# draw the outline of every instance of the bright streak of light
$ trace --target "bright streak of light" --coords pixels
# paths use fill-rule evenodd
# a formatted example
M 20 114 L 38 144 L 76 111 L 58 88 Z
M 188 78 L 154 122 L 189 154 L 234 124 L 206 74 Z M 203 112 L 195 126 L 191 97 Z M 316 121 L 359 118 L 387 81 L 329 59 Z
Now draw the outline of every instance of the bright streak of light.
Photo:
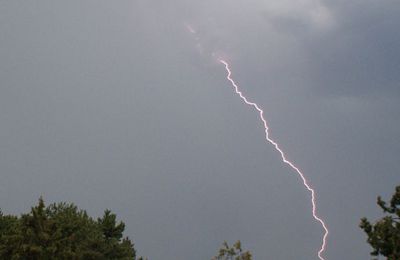
M 311 193 L 312 213 L 314 219 L 320 223 L 324 230 L 324 234 L 322 239 L 322 243 L 319 251 L 318 252 L 318 256 L 320 260 L 325 260 L 322 255 L 326 249 L 326 245 L 327 237 L 329 233 L 327 226 L 323 220 L 317 215 L 317 211 L 315 190 L 309 185 L 307 180 L 304 175 L 296 165 L 287 159 L 285 154 L 279 146 L 277 142 L 270 138 L 269 133 L 269 128 L 266 120 L 264 117 L 264 111 L 255 103 L 248 100 L 243 94 L 236 83 L 232 78 L 232 73 L 229 65 L 224 59 L 219 59 L 219 62 L 223 64 L 227 72 L 227 76 L 226 77 L 233 87 L 237 95 L 239 95 L 243 102 L 248 105 L 253 107 L 259 114 L 259 118 L 263 123 L 265 131 L 265 137 L 267 141 L 273 145 L 276 151 L 278 151 L 281 156 L 282 161 L 289 166 L 298 174 L 302 181 L 306 189 Z
M 189 24 L 185 23 L 185 26 L 188 31 L 192 34 L 196 34 L 196 30 Z

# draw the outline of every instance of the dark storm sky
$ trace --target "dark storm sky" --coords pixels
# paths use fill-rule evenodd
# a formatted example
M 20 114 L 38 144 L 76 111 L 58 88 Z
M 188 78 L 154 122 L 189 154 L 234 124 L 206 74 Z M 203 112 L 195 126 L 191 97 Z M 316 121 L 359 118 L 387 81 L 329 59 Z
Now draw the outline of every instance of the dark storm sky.
M 295 173 L 281 162 L 278 154 L 263 138 L 263 128 L 256 113 L 239 100 L 226 81 L 224 68 L 210 56 L 213 51 L 230 61 L 235 78 L 249 97 L 264 108 L 272 136 L 303 171 L 317 193 L 318 212 L 330 229 L 326 259 L 368 259 L 370 250 L 358 225 L 360 217 L 376 218 L 381 214 L 375 205 L 376 195 L 389 196 L 399 182 L 400 124 L 400 6 L 398 1 L 357 0 L 353 1 L 291 0 L 269 1 L 252 0 L 186 1 L 182 0 L 70 1 L 9 1 L 0 1 L 0 207 L 4 212 L 17 214 L 27 211 L 41 194 L 47 202 L 70 200 L 96 217 L 106 208 L 113 210 L 127 225 L 127 233 L 134 241 L 138 252 L 152 260 L 169 259 L 210 259 L 224 240 L 232 242 L 238 239 L 259 259 L 288 260 L 315 260 L 323 231 L 311 216 L 310 196 Z M 184 25 L 189 23 L 197 32 L 197 36 L 189 34 Z

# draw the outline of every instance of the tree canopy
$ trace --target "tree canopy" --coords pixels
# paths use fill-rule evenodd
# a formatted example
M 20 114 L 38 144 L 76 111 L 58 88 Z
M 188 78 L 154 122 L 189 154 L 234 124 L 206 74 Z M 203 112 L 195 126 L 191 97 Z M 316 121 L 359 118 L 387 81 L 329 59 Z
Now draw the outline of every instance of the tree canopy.
M 116 215 L 109 210 L 105 210 L 102 217 L 95 219 L 89 216 L 86 211 L 80 209 L 72 203 L 54 203 L 46 206 L 43 199 L 40 198 L 37 205 L 31 208 L 30 212 L 19 216 L 9 215 L 5 215 L 0 211 L 0 259 L 12 259 L 41 260 L 62 259 L 107 260 L 111 259 L 116 260 L 144 260 L 142 257 L 136 258 L 136 252 L 133 244 L 129 238 L 124 236 L 125 224 L 117 221 Z M 211 260 L 252 260 L 250 252 L 242 250 L 240 241 L 237 241 L 231 248 L 226 241 L 219 250 L 219 254 Z
M 380 195 L 377 199 L 377 203 L 382 210 L 385 214 L 385 216 L 374 223 L 372 223 L 366 218 L 361 219 L 360 227 L 364 230 L 368 237 L 367 242 L 372 246 L 373 250 L 370 255 L 376 256 L 383 255 L 389 260 L 396 260 L 400 259 L 400 186 L 397 186 L 394 194 L 391 199 L 389 203 L 383 201 Z
M 219 251 L 218 255 L 213 258 L 212 260 L 252 260 L 252 256 L 250 252 L 248 251 L 244 251 L 242 250 L 242 246 L 240 241 L 235 242 L 232 247 L 225 241 Z
M 117 222 L 115 214 L 108 210 L 106 210 L 101 218 L 95 219 L 89 217 L 86 211 L 78 209 L 74 204 L 60 203 L 56 204 L 52 204 L 46 207 L 42 198 L 40 198 L 38 204 L 31 208 L 30 212 L 21 216 L 5 215 L 0 211 L 0 259 L 114 259 L 136 259 L 136 253 L 133 244 L 129 238 L 122 235 L 126 225 L 122 222 Z

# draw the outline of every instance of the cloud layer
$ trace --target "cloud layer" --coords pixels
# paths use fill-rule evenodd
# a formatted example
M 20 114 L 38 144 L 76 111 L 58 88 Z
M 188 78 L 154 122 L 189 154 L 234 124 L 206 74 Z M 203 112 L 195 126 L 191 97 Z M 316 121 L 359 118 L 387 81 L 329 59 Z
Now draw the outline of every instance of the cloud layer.
M 323 232 L 311 217 L 309 195 L 293 172 L 282 164 L 277 153 L 263 140 L 263 130 L 255 112 L 242 105 L 226 82 L 224 68 L 214 60 L 219 54 L 230 61 L 235 78 L 249 97 L 265 109 L 272 136 L 305 173 L 318 194 L 317 200 L 319 212 L 326 220 L 331 231 L 326 259 L 368 259 L 369 250 L 358 224 L 360 217 L 380 215 L 374 204 L 376 195 L 389 195 L 395 184 L 400 182 L 398 171 L 400 104 L 399 99 L 400 37 L 397 31 L 400 24 L 400 7 L 396 1 L 274 1 L 185 1 L 181 0 L 89 1 L 49 1 L 0 2 L 0 79 L 0 125 L 0 205 L 3 212 L 25 212 L 41 194 L 49 201 L 70 200 L 99 216 L 104 208 L 111 208 L 127 223 L 128 231 L 140 253 L 152 259 L 210 259 L 221 242 L 241 239 L 245 247 L 253 251 L 256 259 L 315 259 Z M 186 28 L 190 24 L 196 35 Z

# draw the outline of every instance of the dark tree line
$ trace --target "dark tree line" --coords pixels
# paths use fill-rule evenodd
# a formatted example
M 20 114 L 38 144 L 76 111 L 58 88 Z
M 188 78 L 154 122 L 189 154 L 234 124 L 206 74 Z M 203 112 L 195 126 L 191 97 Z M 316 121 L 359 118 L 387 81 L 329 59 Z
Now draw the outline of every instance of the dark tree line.
M 4 215 L 0 210 L 0 259 L 46 260 L 55 259 L 98 259 L 143 260 L 143 258 L 137 258 L 133 243 L 128 237 L 124 237 L 125 223 L 117 221 L 116 216 L 110 210 L 106 210 L 101 218 L 93 219 L 83 210 L 78 209 L 76 205 L 63 202 L 46 206 L 42 198 L 40 198 L 38 204 L 31 208 L 30 212 L 20 216 Z M 390 260 L 400 260 L 400 186 L 398 186 L 390 201 L 386 202 L 379 196 L 376 204 L 386 213 L 384 217 L 372 223 L 366 218 L 362 218 L 360 226 L 368 236 L 367 241 L 373 249 L 371 256 L 383 256 Z M 251 252 L 242 250 L 241 242 L 237 241 L 232 247 L 226 241 L 212 260 L 252 260 Z
M 103 217 L 96 219 L 89 217 L 85 211 L 78 209 L 75 205 L 64 203 L 52 204 L 46 207 L 42 198 L 40 198 L 38 204 L 31 208 L 30 212 L 19 217 L 11 215 L 5 215 L 0 212 L 0 259 L 102 259 L 136 259 L 136 253 L 133 244 L 129 238 L 123 236 L 123 232 L 125 228 L 125 223 L 116 221 L 116 215 L 107 210 L 104 213 Z
M 116 216 L 110 210 L 106 210 L 101 218 L 95 219 L 87 215 L 86 211 L 78 209 L 74 204 L 62 203 L 56 203 L 46 206 L 42 198 L 40 198 L 38 204 L 31 208 L 30 212 L 21 216 L 5 215 L 0 211 L 0 259 L 25 260 L 50 260 L 54 259 L 77 260 L 107 260 L 111 259 L 116 260 L 144 260 L 142 257 L 136 258 L 136 252 L 133 243 L 128 237 L 124 237 L 125 223 L 117 221 Z M 212 259 L 222 260 L 251 260 L 251 253 L 242 251 L 240 241 L 238 241 L 231 248 L 225 241 L 217 256 Z

